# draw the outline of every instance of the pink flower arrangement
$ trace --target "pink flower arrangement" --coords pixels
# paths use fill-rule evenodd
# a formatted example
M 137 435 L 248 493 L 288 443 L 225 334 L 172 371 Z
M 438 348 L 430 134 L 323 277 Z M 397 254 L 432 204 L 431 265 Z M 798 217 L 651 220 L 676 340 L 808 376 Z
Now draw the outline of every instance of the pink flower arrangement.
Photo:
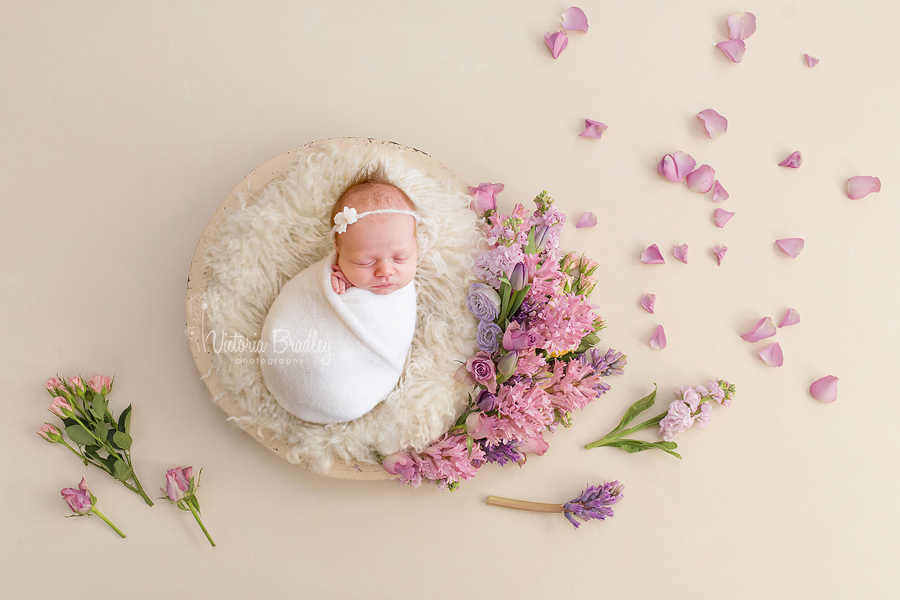
M 484 463 L 523 464 L 527 454 L 541 455 L 549 449 L 543 433 L 571 423 L 571 412 L 584 407 L 610 388 L 603 380 L 608 375 L 620 374 L 627 360 L 621 353 L 593 349 L 603 323 L 589 297 L 596 283 L 593 276 L 599 266 L 594 260 L 573 254 L 562 255 L 558 241 L 566 217 L 553 206 L 553 201 L 545 191 L 535 198 L 536 209 L 530 214 L 518 203 L 508 215 L 495 212 L 497 189 L 484 184 L 471 190 L 474 210 L 482 215 L 487 248 L 475 259 L 473 272 L 482 281 L 471 286 L 466 305 L 480 323 L 479 352 L 464 364 L 475 386 L 467 406 L 450 430 L 422 451 L 400 451 L 383 458 L 383 467 L 401 481 L 418 488 L 424 481 L 436 484 L 441 489 L 455 489 L 461 481 L 471 479 Z M 499 344 L 487 343 L 498 338 Z

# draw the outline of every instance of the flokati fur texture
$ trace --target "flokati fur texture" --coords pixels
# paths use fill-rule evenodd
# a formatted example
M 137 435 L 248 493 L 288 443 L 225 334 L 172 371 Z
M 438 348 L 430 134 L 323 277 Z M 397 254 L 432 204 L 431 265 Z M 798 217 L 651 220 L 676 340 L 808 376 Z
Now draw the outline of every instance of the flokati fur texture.
M 386 456 L 401 449 L 420 451 L 448 429 L 465 406 L 469 387 L 452 379 L 458 367 L 475 352 L 476 321 L 465 306 L 474 254 L 480 239 L 474 212 L 468 209 L 470 198 L 454 181 L 432 178 L 406 164 L 402 151 L 386 151 L 381 148 L 356 148 L 343 152 L 330 144 L 293 167 L 256 194 L 239 196 L 240 208 L 227 218 L 204 258 L 209 275 L 204 319 L 216 336 L 239 336 L 257 343 L 268 309 L 285 283 L 302 269 L 318 261 L 333 249 L 328 214 L 341 191 L 362 166 L 381 160 L 389 177 L 415 202 L 420 218 L 417 228 L 419 259 L 416 281 L 418 296 L 416 332 L 400 381 L 388 398 L 365 416 L 347 423 L 320 425 L 305 422 L 282 409 L 265 386 L 255 348 L 223 348 L 213 357 L 216 378 L 241 413 L 231 417 L 243 426 L 255 426 L 261 434 L 269 432 L 290 445 L 288 460 L 326 474 L 336 460 L 375 463 L 374 451 Z

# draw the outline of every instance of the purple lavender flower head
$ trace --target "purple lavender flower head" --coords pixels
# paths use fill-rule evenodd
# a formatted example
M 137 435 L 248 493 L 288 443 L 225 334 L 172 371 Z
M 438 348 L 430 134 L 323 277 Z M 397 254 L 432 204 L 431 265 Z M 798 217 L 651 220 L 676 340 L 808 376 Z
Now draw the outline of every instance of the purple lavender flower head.
M 489 444 L 485 438 L 478 441 L 485 454 L 486 462 L 493 463 L 503 466 L 509 462 L 519 463 L 524 458 L 516 448 L 516 442 L 502 442 L 495 444 Z
M 606 353 L 602 353 L 599 349 L 594 348 L 589 351 L 588 357 L 596 372 L 600 372 L 602 376 L 616 375 L 620 375 L 624 372 L 624 368 L 627 363 L 627 356 L 610 348 Z
M 493 322 L 484 320 L 479 322 L 476 338 L 477 344 L 480 350 L 487 352 L 492 353 L 498 350 L 502 331 L 500 327 Z
M 474 316 L 482 321 L 492 321 L 498 317 L 501 302 L 500 297 L 496 290 L 490 286 L 482 283 L 473 283 L 470 287 L 466 300 L 467 307 Z
M 568 502 L 563 505 L 564 515 L 576 529 L 581 525 L 575 517 L 581 518 L 585 522 L 592 519 L 603 520 L 607 517 L 615 516 L 611 506 L 621 500 L 623 485 L 617 481 L 604 483 L 600 486 L 589 485 L 582 495 Z

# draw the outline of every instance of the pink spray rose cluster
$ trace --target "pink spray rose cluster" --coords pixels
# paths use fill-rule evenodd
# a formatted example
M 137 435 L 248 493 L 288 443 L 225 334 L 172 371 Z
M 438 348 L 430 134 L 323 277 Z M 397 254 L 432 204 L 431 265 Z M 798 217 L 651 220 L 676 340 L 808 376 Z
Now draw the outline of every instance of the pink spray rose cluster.
M 543 433 L 571 424 L 571 412 L 584 407 L 609 389 L 603 378 L 621 373 L 627 359 L 619 352 L 594 350 L 603 323 L 590 299 L 597 264 L 588 258 L 562 254 L 558 241 L 566 217 L 554 207 L 552 198 L 544 191 L 535 198 L 535 209 L 530 215 L 520 203 L 507 215 L 496 212 L 496 196 L 503 188 L 502 184 L 484 184 L 471 189 L 473 209 L 483 217 L 483 231 L 488 247 L 476 257 L 473 270 L 479 281 L 471 286 L 465 304 L 479 321 L 477 340 L 479 351 L 460 369 L 474 385 L 468 405 L 448 432 L 421 452 L 400 451 L 383 459 L 384 469 L 415 488 L 427 481 L 444 488 L 455 489 L 461 480 L 469 480 L 484 463 L 524 464 L 526 453 L 542 454 L 549 448 Z

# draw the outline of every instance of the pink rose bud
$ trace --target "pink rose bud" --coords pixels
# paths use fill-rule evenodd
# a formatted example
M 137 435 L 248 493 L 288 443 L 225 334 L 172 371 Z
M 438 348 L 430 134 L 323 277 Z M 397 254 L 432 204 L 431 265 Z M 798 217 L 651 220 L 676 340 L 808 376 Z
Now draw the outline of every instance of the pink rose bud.
M 166 487 L 163 491 L 171 502 L 178 502 L 184 498 L 190 487 L 190 481 L 193 467 L 189 467 L 183 468 L 175 468 L 167 470 L 166 479 Z
M 60 430 L 52 424 L 45 423 L 36 433 L 49 442 L 54 443 L 58 443 L 62 441 L 62 438 Z
M 76 376 L 68 379 L 68 384 L 73 388 L 78 396 L 83 396 L 86 389 L 84 384 L 80 376 Z
M 95 393 L 105 395 L 111 391 L 112 383 L 112 378 L 109 376 L 104 376 L 96 375 L 89 380 L 88 384 Z
M 53 401 L 48 409 L 53 414 L 61 418 L 70 417 L 73 413 L 72 407 L 66 399 L 58 395 Z
M 48 391 L 56 393 L 59 388 L 63 388 L 63 382 L 57 377 L 50 377 L 45 384 L 45 386 Z
M 79 515 L 84 515 L 91 511 L 93 503 L 93 497 L 88 488 L 83 477 L 77 489 L 73 488 L 65 488 L 61 490 L 61 495 L 73 512 Z
M 473 196 L 471 203 L 471 207 L 477 214 L 481 215 L 488 211 L 496 209 L 496 196 L 505 188 L 504 184 L 481 183 L 478 187 L 468 187 L 469 194 Z

